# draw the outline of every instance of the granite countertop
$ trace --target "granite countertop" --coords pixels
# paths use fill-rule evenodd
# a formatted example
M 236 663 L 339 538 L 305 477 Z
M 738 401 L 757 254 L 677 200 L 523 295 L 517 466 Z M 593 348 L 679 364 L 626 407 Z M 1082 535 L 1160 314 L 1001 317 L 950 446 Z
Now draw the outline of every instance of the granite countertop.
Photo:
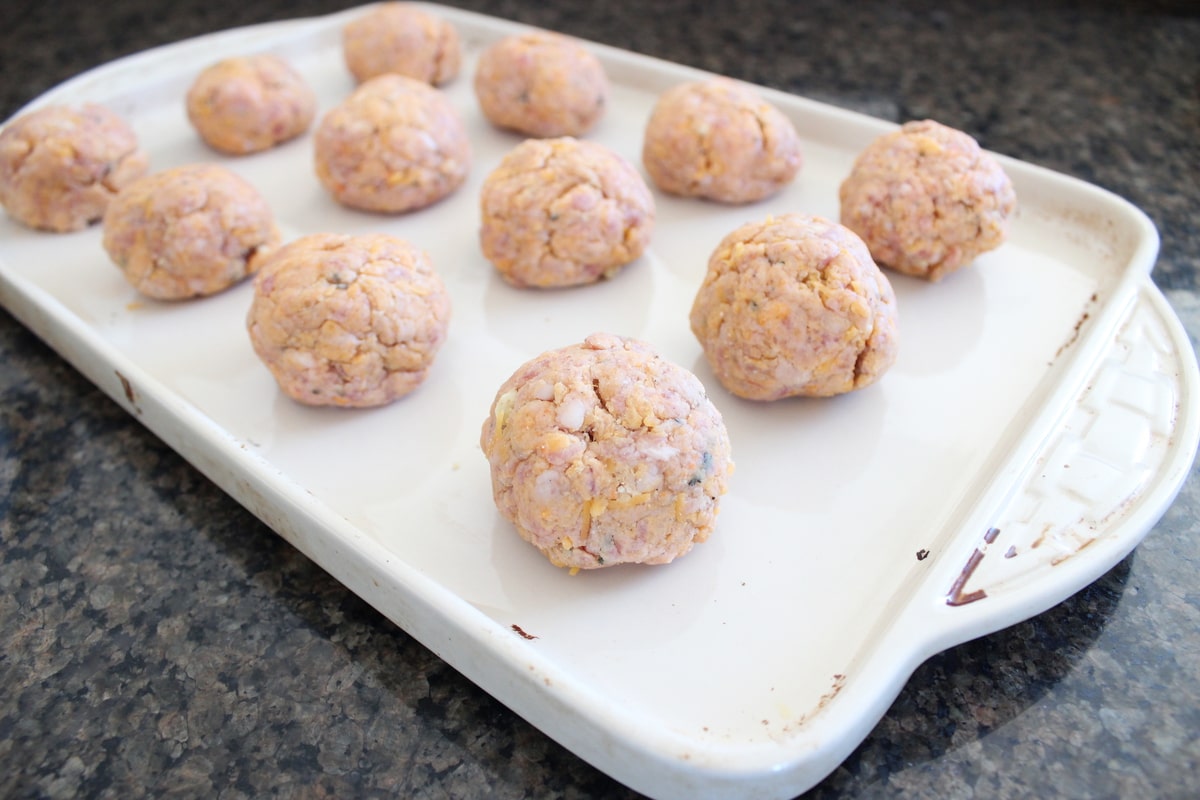
M 543 797 L 636 797 L 504 708 L 306 559 L 215 487 L 12 318 L 0 311 L 0 794 L 7 797 L 260 796 Z M 458 0 L 452 3 L 722 73 L 898 121 L 929 116 L 975 135 L 985 147 L 1096 183 L 1144 208 L 1162 232 L 1162 251 L 1154 277 L 1195 341 L 1200 334 L 1200 17 L 1194 3 L 1024 0 L 988 7 L 972 2 L 667 2 L 635 4 L 518 0 Z M 1195 797 L 1200 793 L 1200 484 L 1194 468 L 1179 497 L 1137 550 L 1091 586 L 1033 619 L 937 655 L 919 667 L 875 730 L 811 797 Z M 65 78 L 112 58 L 213 30 L 334 10 L 339 4 L 314 0 L 45 3 L 20 0 L 0 9 L 0 119 Z

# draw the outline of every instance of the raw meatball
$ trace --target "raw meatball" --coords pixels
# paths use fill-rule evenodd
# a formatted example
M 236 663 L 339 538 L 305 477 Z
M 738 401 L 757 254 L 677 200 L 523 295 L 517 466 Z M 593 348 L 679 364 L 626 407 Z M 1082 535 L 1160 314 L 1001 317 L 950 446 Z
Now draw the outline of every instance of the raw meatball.
M 522 366 L 500 387 L 481 432 L 481 447 L 490 464 L 494 499 L 501 514 L 515 525 L 518 533 L 557 566 L 586 569 L 625 563 L 667 564 L 710 536 L 732 466 L 728 436 L 723 420 L 694 374 L 661 358 L 648 344 L 607 334 L 594 334 L 580 344 L 544 353 Z
M 599 59 L 579 43 L 569 37 L 547 32 L 529 32 L 502 39 L 486 49 L 479 58 L 474 80 L 474 89 L 484 115 L 495 125 L 535 137 L 579 136 L 591 129 L 603 115 L 609 92 L 609 82 Z
M 643 252 L 651 236 L 655 214 L 653 196 L 638 172 L 626 161 L 603 145 L 567 137 L 556 139 L 528 139 L 511 151 L 485 180 L 481 192 L 481 244 L 484 255 L 510 284 L 517 286 L 558 287 L 588 283 L 611 276 Z
M 427 254 L 401 238 L 380 234 L 355 236 L 318 234 L 300 238 L 278 250 L 256 278 L 254 298 L 246 321 L 252 345 L 286 395 L 304 404 L 361 407 L 382 406 L 413 391 L 424 381 L 447 334 L 451 310 L 450 297 Z
M 315 135 L 315 165 L 318 178 L 340 203 L 362 210 L 397 213 L 425 207 L 452 193 L 466 178 L 471 158 L 468 136 L 462 120 L 443 93 L 422 82 L 398 75 L 383 75 L 363 83 L 347 100 L 324 116 Z
M 32 228 L 60 232 L 82 229 L 100 220 L 113 196 L 123 187 L 145 174 L 148 168 L 148 158 L 139 148 L 135 133 L 118 115 L 100 105 L 88 104 L 78 109 L 57 106 L 40 109 L 16 117 L 0 133 L 0 202 L 14 219 Z
M 971 136 L 930 120 L 909 122 L 897 130 L 879 137 L 858 156 L 851 173 L 840 186 L 841 222 L 862 236 L 876 261 L 884 266 L 935 282 L 974 260 L 980 254 L 1000 246 L 1007 237 L 1009 219 L 1016 209 L 1016 195 L 1009 179 L 995 158 L 984 152 Z
M 458 74 L 461 58 L 461 47 L 458 34 L 453 25 L 408 3 L 388 2 L 379 5 L 347 24 L 343 29 L 343 54 L 346 65 L 357 81 L 362 82 L 382 74 L 393 73 L 413 78 L 432 85 L 440 85 L 451 80 Z
M 803 164 L 799 136 L 790 120 L 746 85 L 718 77 L 707 81 L 681 84 L 664 93 L 654 107 L 644 135 L 643 162 L 652 180 L 665 192 L 733 204 L 753 202 L 771 196 L 793 180 Z
M 126 279 L 143 294 L 157 299 L 174 300 L 216 294 L 252 274 L 280 242 L 271 209 L 257 190 L 249 183 L 226 168 L 217 165 L 199 164 L 179 167 L 145 176 L 122 190 L 112 202 L 104 218 L 103 247 L 121 269 Z
M 224 59 L 203 70 L 193 83 L 186 97 L 186 109 L 190 122 L 208 145 L 222 152 L 237 155 L 262 151 L 299 136 L 307 130 L 315 116 L 316 102 L 315 94 L 301 76 L 284 60 L 271 54 Z
M 788 214 L 744 225 L 726 236 L 710 257 L 708 271 L 691 309 L 690 324 L 715 375 L 730 392 L 747 399 L 768 401 L 790 396 L 830 396 L 865 387 L 877 381 L 894 362 L 897 354 L 897 313 L 893 289 L 857 235 L 837 223 L 815 216 Z

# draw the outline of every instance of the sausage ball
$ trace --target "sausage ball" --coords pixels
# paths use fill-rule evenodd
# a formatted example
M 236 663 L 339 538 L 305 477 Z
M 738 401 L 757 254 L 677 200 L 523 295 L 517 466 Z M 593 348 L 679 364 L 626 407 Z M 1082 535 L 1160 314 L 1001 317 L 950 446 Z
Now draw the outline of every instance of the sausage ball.
M 484 50 L 479 59 L 474 79 L 474 89 L 484 115 L 495 125 L 539 138 L 582 135 L 592 128 L 603 115 L 609 95 L 609 82 L 599 59 L 578 42 L 566 36 L 548 32 L 530 32 L 504 38 Z
M 897 354 L 897 317 L 895 297 L 890 283 L 873 261 L 864 243 L 852 232 L 831 220 L 800 214 L 787 214 L 744 225 L 726 236 L 713 253 L 690 314 L 691 326 L 715 375 L 730 392 L 746 399 L 769 401 L 791 396 L 830 396 L 865 387 L 877 381 L 894 362 Z
M 910 122 L 876 139 L 858 156 L 850 174 L 840 186 L 841 222 L 863 237 L 878 264 L 935 282 L 973 261 L 978 255 L 1000 246 L 1007 237 L 1009 221 L 1017 206 L 1013 186 L 997 160 L 983 151 L 971 136 L 931 120 Z
M 481 244 L 483 253 L 508 283 L 522 287 L 561 287 L 589 283 L 611 276 L 642 254 L 650 239 L 655 215 L 653 196 L 638 172 L 625 160 L 601 144 L 566 137 L 557 139 L 528 139 L 511 151 L 485 180 L 481 192 Z
M 144 295 L 160 300 L 178 300 L 218 293 L 252 274 L 280 242 L 271 208 L 253 185 L 224 167 L 208 164 L 181 166 L 143 177 L 122 190 L 110 204 L 103 223 L 103 247 L 131 285 Z
M 463 122 L 445 95 L 427 84 L 399 75 L 381 75 L 362 84 L 344 102 L 324 115 L 315 134 L 315 168 L 319 180 L 341 204 L 361 210 L 398 213 L 425 207 L 449 195 L 463 183 L 469 170 L 471 155 L 467 132 Z
M 400 238 L 382 234 L 354 236 L 317 233 L 298 239 L 279 249 L 264 265 L 255 282 L 253 300 L 246 321 L 253 348 L 287 396 L 303 404 L 318 406 L 369 407 L 385 405 L 415 390 L 425 379 L 446 336 L 451 313 L 450 296 L 426 253 Z
M 357 81 L 361 83 L 379 75 L 391 73 L 407 76 L 435 86 L 448 82 L 458 75 L 461 59 L 461 46 L 457 31 L 453 25 L 409 3 L 387 2 L 376 6 L 361 16 L 349 22 L 343 29 L 343 54 L 346 65 Z
M 695 375 L 663 359 L 646 343 L 607 334 L 593 334 L 581 344 L 546 352 L 523 365 L 500 387 L 481 431 L 481 445 L 490 465 L 494 498 L 500 513 L 556 566 L 582 570 L 625 563 L 666 564 L 710 536 L 732 466 L 728 431 Z
M 77 109 L 60 106 L 48 107 L 17 116 L 0 131 L 0 202 L 12 218 L 31 228 L 59 232 L 78 230 L 100 221 L 115 193 L 147 172 L 148 162 L 131 127 L 115 113 L 100 105 L 87 104 Z
M 316 99 L 314 92 L 295 69 L 281 58 L 271 55 L 227 58 L 206 68 L 197 76 L 186 96 L 186 109 L 189 121 L 208 145 L 223 153 L 239 155 L 263 151 L 301 135 L 308 129 L 315 115 Z
M 644 133 L 643 162 L 652 180 L 662 190 L 677 195 L 702 198 L 730 204 L 750 203 L 770 196 L 791 182 L 802 166 L 802 154 L 798 135 L 791 121 L 747 86 L 724 78 L 680 84 L 659 96 Z

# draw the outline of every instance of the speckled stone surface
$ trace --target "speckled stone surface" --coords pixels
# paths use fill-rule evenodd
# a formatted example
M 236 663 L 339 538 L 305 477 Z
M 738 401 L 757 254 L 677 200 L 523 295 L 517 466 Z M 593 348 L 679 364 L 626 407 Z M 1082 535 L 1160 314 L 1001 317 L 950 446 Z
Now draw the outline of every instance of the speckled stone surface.
M 619 798 L 637 796 L 550 741 L 368 607 L 208 482 L 8 315 L 0 316 L 0 797 L 206 797 Z M 723 73 L 899 121 L 929 116 L 974 134 L 986 147 L 1094 182 L 1142 206 L 1161 230 L 1162 250 L 1155 277 L 1195 341 L 1200 337 L 1200 11 L 1194 3 L 1014 1 L 987 9 L 970 2 L 663 2 L 650 4 L 461 0 L 460 5 Z M 1091 586 L 1043 615 L 932 658 L 917 670 L 877 728 L 811 797 L 1195 797 L 1200 795 L 1200 485 L 1194 468 L 1178 499 L 1133 554 Z M 82 69 L 147 47 L 233 26 L 335 10 L 339 4 L 314 0 L 44 3 L 18 0 L 0 8 L 0 117 Z

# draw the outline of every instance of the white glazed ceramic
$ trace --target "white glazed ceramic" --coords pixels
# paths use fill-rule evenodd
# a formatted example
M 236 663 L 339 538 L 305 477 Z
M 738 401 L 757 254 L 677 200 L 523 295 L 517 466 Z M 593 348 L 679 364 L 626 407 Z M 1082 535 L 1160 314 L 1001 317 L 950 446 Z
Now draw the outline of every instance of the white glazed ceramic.
M 918 663 L 937 651 L 1037 614 L 1090 583 L 1125 556 L 1164 512 L 1188 473 L 1198 440 L 1196 359 L 1177 320 L 1149 279 L 1159 243 L 1150 220 L 1125 201 L 1077 180 L 1004 158 L 1022 205 L 1008 243 L 937 286 L 893 274 L 900 312 L 901 356 L 880 384 L 842 398 L 757 404 L 733 398 L 711 377 L 686 317 L 710 252 L 723 235 L 743 222 L 794 209 L 837 218 L 837 188 L 859 150 L 891 124 L 777 92 L 762 92 L 797 124 L 807 163 L 793 186 L 766 202 L 737 208 L 656 194 L 658 220 L 650 252 L 607 283 L 566 291 L 519 291 L 500 282 L 478 251 L 478 189 L 484 177 L 520 138 L 489 127 L 475 104 L 470 80 L 480 48 L 518 25 L 433 5 L 460 29 L 466 47 L 462 74 L 445 89 L 465 120 L 475 149 L 471 177 L 455 195 L 430 209 L 391 218 L 337 207 L 312 174 L 312 134 L 266 153 L 234 159 L 208 151 L 185 121 L 183 94 L 198 70 L 219 57 L 265 50 L 286 56 L 312 83 L 326 112 L 353 88 L 340 54 L 340 28 L 362 10 L 203 37 L 108 64 L 56 88 L 33 105 L 101 101 L 131 120 L 156 169 L 197 161 L 220 161 L 253 182 L 271 202 L 287 238 L 313 232 L 391 232 L 428 249 L 453 294 L 451 336 L 425 386 L 391 407 L 366 411 L 305 408 L 285 399 L 254 355 L 244 330 L 249 283 L 210 299 L 166 305 L 137 297 L 101 250 L 99 229 L 64 235 L 36 233 L 0 219 L 0 300 L 120 404 L 295 546 L 486 690 L 596 767 L 654 798 L 788 798 L 824 778 L 869 733 Z M 700 376 L 729 425 L 737 467 L 713 538 L 670 566 L 615 568 L 570 576 L 523 543 L 495 511 L 477 435 L 497 386 L 525 359 L 599 330 L 640 337 Z M 590 135 L 640 167 L 641 131 L 658 92 L 701 72 L 595 45 L 614 85 L 609 114 Z

